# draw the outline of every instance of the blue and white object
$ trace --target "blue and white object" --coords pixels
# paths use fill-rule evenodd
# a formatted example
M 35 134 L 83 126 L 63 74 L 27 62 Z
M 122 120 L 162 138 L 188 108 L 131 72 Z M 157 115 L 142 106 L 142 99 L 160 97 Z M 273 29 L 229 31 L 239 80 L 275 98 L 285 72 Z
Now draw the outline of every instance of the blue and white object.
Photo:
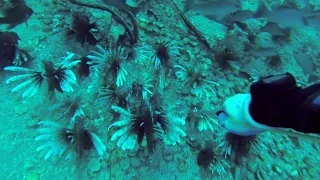
M 223 105 L 223 107 L 222 111 L 218 116 L 219 124 L 227 130 L 232 133 L 244 136 L 246 136 L 258 134 L 266 131 L 267 130 L 271 130 L 275 128 L 271 127 L 261 124 L 258 123 L 253 120 L 249 113 L 249 107 L 251 100 L 251 95 L 249 94 L 238 94 L 236 95 L 231 97 L 227 99 Z

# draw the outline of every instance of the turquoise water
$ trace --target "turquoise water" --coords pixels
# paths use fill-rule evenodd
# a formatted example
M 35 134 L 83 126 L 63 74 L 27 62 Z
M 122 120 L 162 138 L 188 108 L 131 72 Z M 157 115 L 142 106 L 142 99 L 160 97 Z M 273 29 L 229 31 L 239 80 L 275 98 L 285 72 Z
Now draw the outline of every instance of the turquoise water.
M 196 111 L 217 112 L 227 98 L 238 93 L 247 93 L 253 77 L 290 72 L 296 77 L 299 85 L 304 86 L 308 84 L 308 76 L 301 68 L 292 56 L 292 48 L 303 47 L 318 71 L 319 63 L 319 30 L 315 27 L 308 27 L 292 29 L 289 41 L 278 50 L 281 61 L 275 65 L 269 62 L 266 58 L 249 56 L 243 44 L 248 42 L 247 33 L 237 27 L 229 31 L 226 26 L 191 10 L 184 14 L 193 27 L 186 25 L 173 3 L 177 4 L 178 8 L 183 9 L 184 2 L 179 0 L 151 1 L 141 2 L 141 9 L 132 20 L 130 14 L 111 8 L 113 16 L 108 11 L 76 5 L 67 1 L 55 1 L 43 0 L 39 1 L 25 0 L 34 12 L 27 23 L 20 24 L 9 31 L 15 32 L 20 36 L 19 48 L 27 51 L 34 58 L 22 63 L 23 67 L 38 71 L 39 76 L 45 79 L 32 97 L 22 96 L 32 84 L 15 92 L 11 92 L 15 87 L 26 80 L 6 83 L 8 79 L 22 72 L 0 71 L 0 78 L 2 92 L 0 114 L 1 122 L 0 179 L 7 180 L 26 180 L 121 179 L 163 179 L 167 180 L 230 179 L 302 179 L 307 180 L 320 179 L 319 154 L 319 142 L 268 132 L 250 138 L 232 137 L 234 141 L 230 144 L 226 130 L 219 126 L 216 116 Z M 66 37 L 66 33 L 72 26 L 72 15 L 76 11 L 88 16 L 91 23 L 96 22 L 97 28 L 91 31 L 98 41 L 96 45 L 82 44 L 73 36 Z M 69 76 L 68 83 L 62 88 L 63 94 L 57 90 L 50 91 L 48 87 L 48 74 L 44 75 L 43 61 L 53 63 L 55 68 L 65 67 Z M 143 127 L 146 135 L 138 146 L 137 134 L 125 129 L 131 127 L 130 120 L 137 120 L 139 113 L 143 114 L 149 111 L 161 118 L 158 123 L 147 130 L 148 123 L 138 123 L 137 128 Z M 98 138 L 89 150 L 84 150 L 85 141 L 76 145 L 77 138 L 66 140 L 60 138 L 69 136 L 59 136 L 57 141 L 51 136 L 58 132 L 66 132 L 65 127 L 75 132 L 78 124 L 89 136 Z M 89 77 L 80 77 L 78 60 L 86 56 L 93 58 Z M 220 62 L 217 55 L 223 51 L 225 46 L 233 51 L 232 62 Z M 115 72 L 121 72 L 118 79 L 109 63 L 103 63 L 105 57 L 117 57 L 121 63 Z M 260 19 L 250 19 L 245 22 L 252 31 L 257 32 L 266 22 Z M 259 32 L 254 42 L 259 45 L 270 44 L 270 33 Z M 259 2 L 251 0 L 243 0 L 242 9 L 256 10 Z M 170 57 L 163 62 L 156 52 L 161 47 L 165 47 Z M 272 7 L 288 3 L 287 1 L 266 1 Z M 117 40 L 126 32 L 127 27 L 130 31 L 125 43 Z M 197 83 L 187 76 L 189 72 L 199 75 Z M 82 0 L 82 2 L 104 6 L 101 2 L 90 0 Z M 289 2 L 295 4 L 297 9 L 305 5 L 298 0 Z M 57 148 L 50 157 L 44 159 L 52 147 Z M 196 28 L 205 40 L 201 40 L 191 27 Z M 316 8 L 320 8 L 319 1 L 310 1 Z M 167 123 L 167 130 L 158 124 L 163 121 Z M 49 141 L 48 147 L 38 148 Z M 0 30 L 5 32 L 6 26 L 1 25 Z M 163 102 L 158 108 L 157 98 Z M 132 140 L 121 138 L 127 134 Z M 135 87 L 131 93 L 133 83 L 140 85 Z M 76 77 L 76 83 L 72 83 L 73 79 L 72 74 Z M 56 124 L 50 125 L 43 123 L 49 121 Z M 49 134 L 50 138 L 38 137 Z M 152 131 L 154 137 L 146 136 Z M 135 41 L 130 47 L 130 40 Z

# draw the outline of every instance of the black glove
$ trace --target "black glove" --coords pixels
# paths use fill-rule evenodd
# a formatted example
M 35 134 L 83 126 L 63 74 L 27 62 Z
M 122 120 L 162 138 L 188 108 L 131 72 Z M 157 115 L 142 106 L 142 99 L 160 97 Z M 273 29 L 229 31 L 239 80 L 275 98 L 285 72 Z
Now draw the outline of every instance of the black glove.
M 258 123 L 273 127 L 290 128 L 303 133 L 320 133 L 320 84 L 316 84 L 303 89 L 303 88 L 297 86 L 295 79 L 291 74 L 287 73 L 285 74 L 263 78 L 251 85 L 250 90 L 252 100 L 249 107 L 249 111 L 252 118 Z

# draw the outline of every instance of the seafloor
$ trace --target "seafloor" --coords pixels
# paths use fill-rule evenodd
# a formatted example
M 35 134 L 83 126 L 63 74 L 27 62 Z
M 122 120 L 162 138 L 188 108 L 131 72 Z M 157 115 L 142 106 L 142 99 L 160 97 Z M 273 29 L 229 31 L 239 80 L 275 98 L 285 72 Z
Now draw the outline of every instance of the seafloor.
M 1 130 L 0 163 L 2 167 L 0 173 L 0 180 L 37 180 L 112 179 L 119 180 L 123 179 L 186 180 L 209 179 L 294 179 L 313 180 L 320 179 L 320 168 L 319 143 L 268 132 L 258 135 L 257 144 L 258 150 L 250 151 L 243 163 L 236 163 L 226 158 L 218 146 L 223 141 L 226 131 L 219 127 L 215 119 L 211 120 L 213 130 L 200 131 L 195 127 L 185 126 L 186 137 L 182 138 L 181 142 L 173 146 L 159 143 L 153 154 L 148 154 L 145 147 L 135 151 L 125 151 L 118 147 L 116 141 L 111 141 L 112 132 L 107 129 L 113 121 L 113 115 L 110 111 L 111 103 L 95 104 L 97 96 L 93 78 L 78 78 L 78 85 L 73 93 L 56 93 L 55 98 L 48 99 L 45 87 L 33 97 L 23 99 L 20 92 L 9 92 L 15 86 L 5 84 L 5 80 L 13 74 L 2 71 L 0 75 L 1 91 L 0 107 Z M 280 50 L 282 61 L 280 67 L 271 68 L 262 58 L 257 58 L 253 61 L 239 59 L 237 64 L 240 68 L 222 70 L 210 57 L 220 41 L 227 37 L 226 28 L 222 25 L 190 11 L 186 15 L 197 29 L 204 34 L 212 49 L 212 52 L 192 35 L 174 7 L 171 0 L 150 1 L 147 7 L 136 15 L 139 26 L 139 46 L 147 47 L 144 55 L 150 58 L 143 58 L 129 62 L 125 65 L 128 75 L 125 85 L 130 86 L 133 81 L 155 78 L 155 68 L 152 59 L 152 47 L 163 40 L 173 42 L 178 51 L 177 57 L 172 59 L 173 64 L 185 64 L 200 69 L 204 72 L 209 80 L 217 82 L 220 86 L 210 85 L 216 93 L 209 92 L 201 97 L 185 92 L 183 82 L 177 79 L 174 72 L 168 72 L 164 85 L 163 99 L 166 111 L 173 115 L 185 117 L 191 105 L 202 102 L 207 110 L 214 112 L 218 110 L 226 98 L 238 93 L 246 93 L 250 84 L 250 80 L 243 76 L 240 71 L 249 72 L 255 69 L 259 71 L 259 75 L 276 74 L 287 72 L 294 74 L 300 84 L 306 84 L 307 77 L 293 59 L 291 53 L 292 47 L 299 47 L 306 46 L 310 47 L 309 55 L 314 57 L 314 63 L 318 66 L 320 62 L 319 58 L 320 48 L 319 42 L 320 34 L 314 28 L 296 29 L 291 33 L 291 46 L 285 46 Z M 21 39 L 19 46 L 29 51 L 35 59 L 29 63 L 31 67 L 36 68 L 41 60 L 48 60 L 56 62 L 68 52 L 74 52 L 78 57 L 88 55 L 90 50 L 97 50 L 94 46 L 82 45 L 74 40 L 65 38 L 65 31 L 69 29 L 72 16 L 72 12 L 85 12 L 93 22 L 97 22 L 101 37 L 117 37 L 124 32 L 123 27 L 113 20 L 110 13 L 96 9 L 80 7 L 64 1 L 44 0 L 26 0 L 27 4 L 34 9 L 34 13 L 28 21 L 28 26 L 22 24 L 11 30 L 18 33 Z M 83 109 L 85 113 L 87 127 L 92 130 L 101 138 L 107 149 L 103 158 L 99 158 L 96 152 L 92 152 L 80 163 L 73 158 L 68 159 L 56 156 L 43 160 L 47 150 L 35 151 L 42 144 L 35 141 L 37 123 L 43 120 L 51 120 L 66 127 L 70 121 L 64 118 L 64 110 L 52 112 L 53 106 L 67 97 L 80 95 Z M 205 147 L 209 143 L 213 147 L 214 151 L 218 156 L 221 167 L 206 169 L 200 168 L 197 164 L 197 156 L 200 149 Z M 257 8 L 255 0 L 243 0 L 244 8 Z M 254 28 L 261 26 L 263 22 L 256 20 L 250 20 L 249 24 Z M 241 40 L 241 35 L 237 38 L 229 40 L 233 45 Z M 261 34 L 260 41 L 266 41 L 268 37 Z M 176 0 L 177 4 L 182 8 L 184 3 Z M 3 31 L 6 26 L 0 26 Z M 91 0 L 92 4 L 98 2 Z

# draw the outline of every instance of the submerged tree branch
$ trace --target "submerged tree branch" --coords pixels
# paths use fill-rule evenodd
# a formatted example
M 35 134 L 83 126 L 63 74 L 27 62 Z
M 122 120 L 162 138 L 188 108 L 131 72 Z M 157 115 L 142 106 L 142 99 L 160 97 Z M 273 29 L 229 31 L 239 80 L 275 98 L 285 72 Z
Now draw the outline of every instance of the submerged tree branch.
M 138 28 L 137 23 L 135 18 L 131 12 L 125 12 L 130 18 L 132 22 L 133 26 L 133 30 L 130 29 L 130 25 L 123 19 L 120 17 L 122 16 L 110 8 L 106 6 L 102 5 L 88 3 L 77 1 L 79 0 L 69 0 L 71 3 L 76 5 L 90 8 L 97 9 L 104 11 L 108 11 L 113 17 L 116 21 L 120 23 L 125 29 L 126 33 L 128 33 L 130 40 L 131 45 L 137 43 L 138 39 Z
M 171 0 L 173 4 L 174 5 L 176 10 L 179 14 L 180 16 L 183 20 L 187 27 L 198 39 L 200 41 L 210 50 L 211 48 L 210 44 L 208 42 L 204 36 L 190 21 L 178 7 L 176 3 L 175 2 Z

